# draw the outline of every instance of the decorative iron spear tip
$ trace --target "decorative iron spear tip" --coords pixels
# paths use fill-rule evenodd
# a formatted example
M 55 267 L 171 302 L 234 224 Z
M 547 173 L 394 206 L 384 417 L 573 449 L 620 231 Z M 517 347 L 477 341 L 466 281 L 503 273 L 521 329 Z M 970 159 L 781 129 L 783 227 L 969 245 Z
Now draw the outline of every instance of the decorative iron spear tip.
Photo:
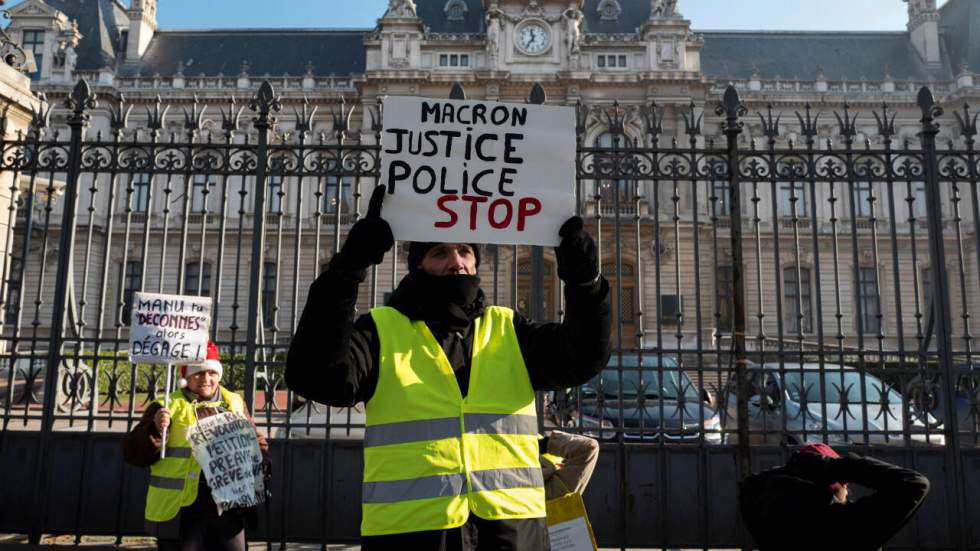
M 256 94 L 249 102 L 249 108 L 260 116 L 267 116 L 274 112 L 279 112 L 282 108 L 281 100 L 276 95 L 272 85 L 269 80 L 263 80 Z
M 83 115 L 86 109 L 94 109 L 97 105 L 97 95 L 92 92 L 86 80 L 80 79 L 69 96 L 64 103 L 65 107 L 72 110 L 75 115 L 79 116 Z
M 944 112 L 940 106 L 936 104 L 931 90 L 927 87 L 922 87 L 919 92 L 917 98 L 917 103 L 922 113 L 922 117 L 921 121 L 924 127 L 930 127 L 937 132 L 940 124 L 934 122 L 936 118 L 942 115 Z
M 717 105 L 715 109 L 715 114 L 726 116 L 726 121 L 722 123 L 722 129 L 726 132 L 740 132 L 743 126 L 742 122 L 737 119 L 746 115 L 748 111 L 746 107 L 742 104 L 738 93 L 735 87 L 729 83 L 723 95 L 722 102 Z
M 685 134 L 693 138 L 693 137 L 701 134 L 701 124 L 703 115 L 696 115 L 696 107 L 693 101 L 689 103 L 690 119 L 687 113 L 682 112 L 681 114 L 685 123 Z
M 655 138 L 663 132 L 662 121 L 662 114 L 658 112 L 658 107 L 655 101 L 651 101 L 650 105 L 643 108 L 641 112 L 646 124 L 648 134 Z
M 970 106 L 964 102 L 963 109 L 963 116 L 954 111 L 954 115 L 956 118 L 960 127 L 961 133 L 964 137 L 970 140 L 977 135 L 977 126 L 978 114 L 973 114 L 971 119 Z
M 763 133 L 772 143 L 780 134 L 779 129 L 779 125 L 781 118 L 781 113 L 777 115 L 775 119 L 773 117 L 773 107 L 771 103 L 767 103 L 767 114 L 765 117 L 761 112 L 757 112 L 757 116 L 759 117 L 763 131 Z

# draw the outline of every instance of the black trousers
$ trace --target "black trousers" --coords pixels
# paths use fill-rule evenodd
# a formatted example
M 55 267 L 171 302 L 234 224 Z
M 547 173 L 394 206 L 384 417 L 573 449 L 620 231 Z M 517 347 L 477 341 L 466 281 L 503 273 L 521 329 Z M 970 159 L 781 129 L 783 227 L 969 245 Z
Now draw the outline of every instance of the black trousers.
M 546 551 L 550 549 L 546 520 L 542 518 L 493 521 L 482 519 L 471 513 L 467 522 L 462 527 L 446 530 L 416 532 L 383 536 L 367 536 L 362 538 L 362 551 L 401 550 L 426 551 L 480 551 L 503 550 L 528 551 Z
M 214 512 L 210 514 L 204 514 L 191 508 L 186 508 L 181 512 L 180 523 L 180 540 L 158 540 L 158 548 L 165 551 L 247 551 L 243 518 L 240 512 L 234 511 L 229 511 L 219 516 Z

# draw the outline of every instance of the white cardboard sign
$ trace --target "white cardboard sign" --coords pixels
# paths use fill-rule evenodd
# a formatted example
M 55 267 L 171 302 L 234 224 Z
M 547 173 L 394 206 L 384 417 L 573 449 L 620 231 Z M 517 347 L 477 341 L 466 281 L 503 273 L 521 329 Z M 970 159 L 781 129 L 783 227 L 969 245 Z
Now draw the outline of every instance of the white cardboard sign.
M 559 242 L 558 229 L 574 213 L 575 165 L 575 108 L 478 101 L 461 101 L 394 96 L 385 99 L 381 181 L 388 189 L 382 215 L 391 226 L 396 240 L 439 242 L 464 242 L 556 246 Z
M 187 439 L 190 444 L 194 458 L 201 467 L 218 509 L 219 514 L 230 509 L 252 507 L 265 501 L 265 487 L 261 464 L 262 458 L 254 427 L 244 415 L 228 412 L 205 417 L 187 429 Z
M 205 362 L 211 319 L 211 298 L 207 297 L 170 295 L 136 292 L 133 296 L 133 305 L 130 338 L 130 361 L 137 363 L 193 364 Z

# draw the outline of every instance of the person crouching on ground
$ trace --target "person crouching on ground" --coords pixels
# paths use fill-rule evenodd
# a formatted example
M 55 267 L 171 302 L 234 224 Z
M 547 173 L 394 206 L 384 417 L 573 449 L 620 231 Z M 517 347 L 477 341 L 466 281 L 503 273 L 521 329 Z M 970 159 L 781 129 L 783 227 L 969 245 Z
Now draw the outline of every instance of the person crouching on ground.
M 146 530 L 158 539 L 158 548 L 186 551 L 213 550 L 242 551 L 247 548 L 244 532 L 245 523 L 254 527 L 258 519 L 255 508 L 230 510 L 220 516 L 200 466 L 194 458 L 186 435 L 187 429 L 199 419 L 225 412 L 239 413 L 248 416 L 243 398 L 219 385 L 223 371 L 217 346 L 209 341 L 207 359 L 204 364 L 180 366 L 182 388 L 171 394 L 169 408 L 164 407 L 162 398 L 157 399 L 147 408 L 138 424 L 123 440 L 124 459 L 133 466 L 151 468 L 145 513 Z M 263 457 L 263 472 L 269 477 L 268 444 L 265 438 L 255 431 Z M 160 458 L 163 433 L 167 433 L 165 458 Z
M 784 466 L 749 476 L 741 484 L 741 514 L 760 550 L 811 550 L 846 549 L 850 551 L 873 551 L 879 549 L 907 523 L 925 499 L 929 489 L 929 480 L 919 473 L 874 459 L 853 454 L 842 457 L 824 443 L 802 447 Z M 848 483 L 857 483 L 875 493 L 850 502 Z

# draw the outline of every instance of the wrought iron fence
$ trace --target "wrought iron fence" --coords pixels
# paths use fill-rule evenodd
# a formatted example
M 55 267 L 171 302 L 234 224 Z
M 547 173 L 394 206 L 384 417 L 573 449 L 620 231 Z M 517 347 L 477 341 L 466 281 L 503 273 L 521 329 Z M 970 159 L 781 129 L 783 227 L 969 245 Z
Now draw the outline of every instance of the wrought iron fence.
M 607 370 L 585 386 L 540 396 L 542 428 L 584 433 L 603 440 L 602 459 L 587 499 L 602 545 L 707 548 L 747 544 L 736 513 L 736 481 L 748 472 L 781 462 L 797 444 L 821 441 L 917 467 L 931 477 L 935 491 L 915 521 L 896 540 L 897 548 L 974 549 L 980 532 L 969 520 L 980 512 L 966 497 L 980 488 L 980 380 L 971 313 L 980 307 L 980 228 L 975 114 L 963 106 L 940 128 L 941 111 L 925 88 L 916 106 L 880 107 L 862 115 L 846 104 L 829 114 L 807 105 L 784 117 L 770 107 L 751 114 L 730 87 L 717 107 L 599 104 L 578 106 L 577 208 L 599 243 L 603 274 L 612 282 L 615 352 Z M 305 403 L 282 384 L 285 355 L 310 284 L 359 215 L 362 195 L 379 177 L 381 105 L 332 103 L 327 117 L 301 98 L 281 100 L 266 82 L 246 107 L 232 102 L 213 110 L 195 100 L 178 106 L 95 97 L 81 81 L 60 109 L 36 113 L 29 131 L 0 143 L 0 173 L 9 189 L 2 290 L 0 475 L 7 490 L 0 502 L 0 531 L 120 535 L 140 532 L 144 474 L 122 465 L 117 440 L 163 390 L 164 368 L 127 362 L 128 313 L 132 292 L 141 290 L 208 295 L 214 302 L 212 334 L 223 350 L 226 387 L 243 393 L 261 429 L 272 437 L 277 482 L 257 536 L 272 541 L 356 541 L 360 459 L 363 410 Z M 491 299 L 541 319 L 560 319 L 563 301 L 551 251 L 502 245 L 487 247 L 480 273 Z M 400 248 L 371 273 L 358 301 L 363 309 L 377 305 L 396 284 L 406 256 Z

